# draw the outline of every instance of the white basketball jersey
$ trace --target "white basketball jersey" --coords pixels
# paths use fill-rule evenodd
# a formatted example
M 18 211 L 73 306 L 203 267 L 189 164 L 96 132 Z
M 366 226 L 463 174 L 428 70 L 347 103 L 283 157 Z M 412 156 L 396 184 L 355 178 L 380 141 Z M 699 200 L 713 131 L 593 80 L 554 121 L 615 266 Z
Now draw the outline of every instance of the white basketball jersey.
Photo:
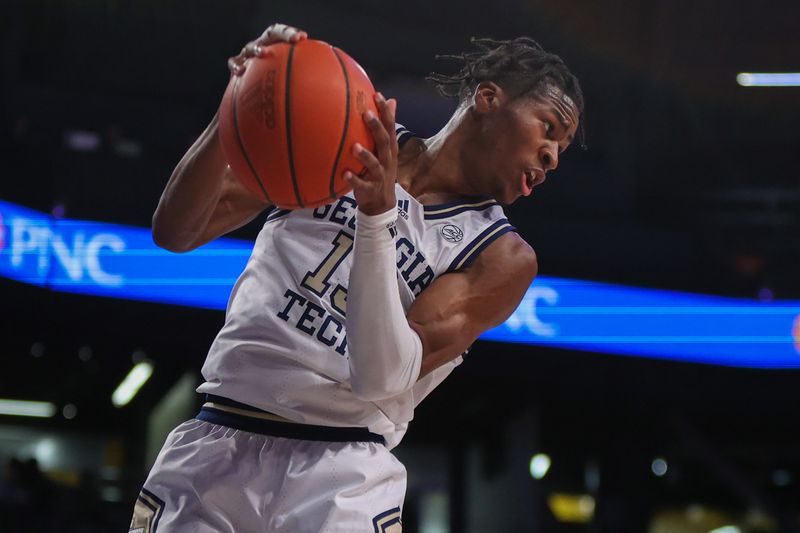
M 226 322 L 213 343 L 202 371 L 205 381 L 197 391 L 221 396 L 270 412 L 296 422 L 332 426 L 361 426 L 385 437 L 388 448 L 398 445 L 412 418 L 414 407 L 462 361 L 461 356 L 420 379 L 412 390 L 392 398 L 371 402 L 358 399 L 351 391 L 345 323 L 347 289 L 355 230 L 356 203 L 351 193 L 318 209 L 273 210 L 267 217 L 245 269 L 234 286 L 227 309 Z M 502 234 L 514 230 L 505 217 L 502 207 L 492 199 L 480 198 L 439 205 L 422 205 L 397 184 L 398 214 L 396 242 L 398 286 L 404 308 L 408 310 L 414 299 L 441 275 L 468 267 L 481 251 Z M 401 144 L 411 137 L 410 132 L 397 125 L 398 140 Z M 373 312 L 381 313 L 379 301 Z

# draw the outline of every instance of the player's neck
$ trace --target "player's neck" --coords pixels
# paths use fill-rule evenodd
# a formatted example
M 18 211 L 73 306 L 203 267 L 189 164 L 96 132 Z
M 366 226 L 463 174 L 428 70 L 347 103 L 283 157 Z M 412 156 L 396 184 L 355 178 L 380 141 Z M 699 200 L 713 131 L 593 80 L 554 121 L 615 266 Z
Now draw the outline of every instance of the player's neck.
M 473 188 L 465 178 L 468 174 L 463 167 L 463 148 L 470 133 L 469 128 L 471 127 L 467 118 L 468 108 L 459 108 L 445 126 L 433 136 L 427 139 L 414 139 L 415 143 L 409 147 L 407 154 L 401 154 L 398 171 L 398 180 L 400 185 L 423 204 L 435 204 L 442 203 L 466 196 L 479 196 L 481 192 Z

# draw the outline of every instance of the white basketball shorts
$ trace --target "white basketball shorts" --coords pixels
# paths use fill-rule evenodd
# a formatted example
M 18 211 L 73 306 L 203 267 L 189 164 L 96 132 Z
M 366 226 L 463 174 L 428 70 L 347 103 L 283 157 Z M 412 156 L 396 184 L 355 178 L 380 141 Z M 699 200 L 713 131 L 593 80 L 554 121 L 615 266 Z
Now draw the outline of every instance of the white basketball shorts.
M 344 440 L 348 428 L 327 428 L 280 422 L 249 416 L 246 410 L 207 402 L 197 418 L 183 423 L 170 433 L 152 468 L 136 503 L 129 533 L 258 533 L 275 532 L 300 533 L 340 532 L 355 533 L 401 533 L 400 515 L 406 488 L 406 471 L 402 464 L 379 442 Z M 290 436 L 300 432 L 305 438 L 286 438 L 286 427 Z M 311 440 L 330 436 L 337 441 Z

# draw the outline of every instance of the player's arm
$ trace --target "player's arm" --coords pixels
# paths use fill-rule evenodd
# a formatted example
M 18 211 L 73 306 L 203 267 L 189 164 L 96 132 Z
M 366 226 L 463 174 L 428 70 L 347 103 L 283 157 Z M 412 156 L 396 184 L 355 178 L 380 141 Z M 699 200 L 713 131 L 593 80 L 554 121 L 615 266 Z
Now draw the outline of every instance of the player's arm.
M 216 114 L 210 124 L 185 154 L 174 170 L 163 192 L 152 220 L 152 230 L 154 241 L 160 246 L 174 252 L 185 252 L 198 247 L 248 222 L 268 206 L 249 191 L 235 179 L 224 155 L 218 136 L 218 117 Z
M 503 322 L 516 308 L 537 272 L 536 256 L 532 249 L 515 233 L 506 233 L 486 248 L 471 266 L 461 271 L 441 276 L 417 298 L 406 313 L 401 304 L 397 281 L 395 241 L 391 230 L 398 212 L 394 209 L 374 215 L 363 213 L 359 207 L 347 299 L 347 331 L 351 387 L 356 396 L 364 400 L 373 401 L 392 397 L 411 389 L 420 378 L 466 351 L 482 332 Z
M 355 395 L 364 400 L 373 401 L 391 397 L 411 389 L 421 376 L 462 353 L 486 329 L 503 321 L 517 305 L 536 273 L 536 258 L 532 249 L 514 234 L 503 235 L 490 245 L 468 269 L 444 276 L 432 284 L 415 302 L 406 314 L 401 302 L 397 283 L 395 227 L 397 217 L 395 182 L 398 148 L 394 124 L 396 101 L 386 100 L 378 93 L 375 97 L 379 115 L 366 111 L 364 119 L 375 141 L 375 155 L 356 143 L 353 153 L 366 167 L 362 176 L 346 171 L 344 176 L 352 186 L 357 203 L 355 240 L 348 288 L 346 321 L 349 353 L 350 384 Z
M 154 240 L 159 246 L 175 252 L 185 252 L 198 247 L 249 222 L 269 205 L 253 195 L 235 179 L 224 155 L 219 138 L 218 115 L 215 115 L 210 124 L 184 155 L 174 170 L 163 192 L 152 220 L 152 231 Z M 238 55 L 229 59 L 228 66 L 234 76 L 243 75 L 247 59 L 260 55 L 262 47 L 280 41 L 295 42 L 308 37 L 305 32 L 283 24 L 273 24 L 265 30 L 259 38 L 247 44 Z
M 479 255 L 471 266 L 461 271 L 441 276 L 417 297 L 407 313 L 407 319 L 411 328 L 419 335 L 423 347 L 420 377 L 459 356 L 485 331 L 504 322 L 516 308 L 536 275 L 538 267 L 534 250 L 516 233 L 510 232 L 498 238 Z
M 396 100 L 385 100 L 379 92 L 375 96 L 378 116 L 367 110 L 363 117 L 375 140 L 376 150 L 375 155 L 357 143 L 352 147 L 354 155 L 366 166 L 362 176 L 346 171 L 344 176 L 352 187 L 357 204 L 355 238 L 348 286 L 346 322 L 349 355 L 350 385 L 354 394 L 363 400 L 372 401 L 388 398 L 409 390 L 418 379 L 422 355 L 421 339 L 409 326 L 400 298 L 397 282 L 395 236 L 395 224 L 397 217 L 397 202 L 395 193 L 398 147 L 394 125 Z

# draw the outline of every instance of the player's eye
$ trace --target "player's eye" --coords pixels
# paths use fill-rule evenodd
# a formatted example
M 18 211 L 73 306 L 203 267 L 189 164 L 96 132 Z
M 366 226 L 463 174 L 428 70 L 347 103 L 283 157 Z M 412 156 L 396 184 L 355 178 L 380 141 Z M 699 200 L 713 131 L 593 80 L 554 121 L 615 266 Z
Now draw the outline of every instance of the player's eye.
M 548 120 L 544 120 L 545 127 L 545 131 L 548 135 L 552 134 L 555 128 L 552 122 Z

